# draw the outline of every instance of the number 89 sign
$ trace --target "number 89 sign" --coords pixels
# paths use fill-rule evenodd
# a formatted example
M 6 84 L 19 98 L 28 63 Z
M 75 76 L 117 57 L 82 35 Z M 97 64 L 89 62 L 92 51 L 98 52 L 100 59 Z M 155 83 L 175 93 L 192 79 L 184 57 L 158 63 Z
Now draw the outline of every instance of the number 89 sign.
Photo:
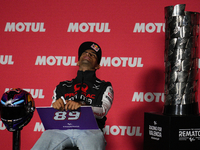
M 99 129 L 91 107 L 87 106 L 83 106 L 74 111 L 59 111 L 51 107 L 37 107 L 37 110 L 41 120 L 44 126 L 45 130 L 52 129 L 58 129 L 62 130 L 73 129 Z
M 59 112 L 55 112 L 55 115 L 53 119 L 56 120 L 78 120 L 80 117 L 81 112 L 77 111 L 71 111 L 67 112 L 63 111 L 57 111 Z

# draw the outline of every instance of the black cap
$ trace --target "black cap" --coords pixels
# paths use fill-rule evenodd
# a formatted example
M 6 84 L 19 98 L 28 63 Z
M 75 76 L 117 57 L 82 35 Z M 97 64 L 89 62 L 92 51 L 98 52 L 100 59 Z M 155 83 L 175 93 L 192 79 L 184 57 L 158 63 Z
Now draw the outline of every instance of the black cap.
M 99 64 L 101 60 L 101 56 L 102 54 L 100 46 L 96 43 L 94 42 L 89 41 L 82 43 L 79 48 L 78 53 L 78 59 L 79 61 L 80 57 L 84 51 L 90 49 L 95 51 L 98 59 L 97 61 L 98 63 Z

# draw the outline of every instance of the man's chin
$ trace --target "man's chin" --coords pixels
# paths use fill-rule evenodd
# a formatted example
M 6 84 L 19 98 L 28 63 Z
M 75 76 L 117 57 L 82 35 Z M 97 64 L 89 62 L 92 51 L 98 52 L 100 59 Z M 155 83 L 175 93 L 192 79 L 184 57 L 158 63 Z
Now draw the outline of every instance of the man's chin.
M 90 64 L 90 61 L 86 59 L 84 59 L 83 61 L 82 59 L 82 64 Z
M 87 61 L 82 61 L 80 65 L 85 66 L 89 66 L 87 67 L 91 66 L 91 63 Z

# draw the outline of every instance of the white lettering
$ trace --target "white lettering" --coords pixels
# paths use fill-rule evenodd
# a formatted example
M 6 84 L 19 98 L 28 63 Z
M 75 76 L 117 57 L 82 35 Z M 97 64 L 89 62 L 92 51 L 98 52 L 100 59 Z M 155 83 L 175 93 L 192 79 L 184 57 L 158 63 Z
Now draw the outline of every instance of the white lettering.
M 83 32 L 93 32 L 95 31 L 99 33 L 104 32 L 110 32 L 109 25 L 109 23 L 88 23 L 84 22 L 82 23 L 69 23 L 68 29 L 67 32 L 80 32 L 78 31 Z
M 141 25 L 138 23 L 136 23 L 134 28 L 133 32 L 142 32 L 140 31 L 145 32 L 145 23 L 141 23 Z
M 132 100 L 134 102 L 143 102 L 145 100 L 147 102 L 151 102 L 155 101 L 156 102 L 160 102 L 160 101 L 164 102 L 164 93 L 154 93 L 148 92 L 144 94 L 143 92 L 138 93 L 140 92 L 134 92 Z
M 136 132 L 136 136 L 142 136 L 142 133 L 140 131 L 140 127 L 137 127 Z
M 155 24 L 157 27 L 157 32 L 160 33 L 161 31 L 162 23 L 155 23 Z M 165 27 L 165 24 L 163 24 L 163 27 Z
M 198 68 L 200 68 L 200 59 L 198 59 Z
M 75 57 L 72 57 L 71 66 L 76 66 L 77 64 L 75 61 Z
M 131 67 L 135 67 L 137 63 L 137 58 L 134 58 L 132 63 L 132 58 L 129 58 L 128 65 Z
M 109 125 L 106 125 L 103 129 L 104 134 L 109 135 Z
M 43 94 L 43 89 L 28 89 L 24 88 L 22 89 L 30 93 L 35 100 L 35 98 L 44 99 L 45 96 Z M 6 88 L 5 91 L 6 92 L 10 90 L 12 88 Z
M 105 66 L 106 68 L 106 66 L 110 67 L 111 65 L 115 67 L 118 67 L 122 65 L 122 67 L 128 67 L 126 66 L 133 67 L 143 67 L 142 60 L 142 58 L 138 57 L 139 58 L 135 57 L 136 58 L 128 57 L 113 57 L 115 58 L 107 57 L 108 58 L 102 57 L 100 64 L 101 66 Z M 133 59 L 133 63 L 132 61 Z
M 200 137 L 200 133 L 199 129 L 187 129 L 189 130 L 186 129 L 184 130 L 179 131 L 179 137 Z
M 164 33 L 165 31 L 165 23 L 147 23 L 145 26 L 145 23 L 141 23 L 140 25 L 140 23 L 136 23 L 133 31 L 134 33 L 139 32 L 137 33 L 143 32 L 144 34 L 145 31 L 149 33 L 151 33 L 155 32 L 160 33 L 161 32 L 161 28 Z M 162 27 L 163 25 L 163 29 Z
M 138 57 L 133 58 L 131 57 L 113 57 L 115 58 L 107 57 L 102 57 L 100 64 L 101 66 L 108 67 L 114 66 L 115 67 L 134 67 L 142 67 L 145 65 L 143 64 L 142 63 L 142 58 Z M 75 62 L 76 58 L 75 56 L 67 56 L 69 57 L 63 56 L 37 56 L 35 63 L 35 65 L 47 65 L 51 66 L 55 65 L 60 66 L 62 65 L 67 66 L 76 66 L 77 63 Z
M 143 64 L 141 64 L 142 59 L 140 58 L 138 58 L 137 68 L 138 67 L 143 67 Z
M 122 67 L 126 67 L 126 66 L 128 59 L 127 57 L 121 57 L 122 62 L 123 60 Z
M 154 32 L 156 28 L 154 24 L 152 23 L 148 23 L 146 26 L 146 31 L 150 33 Z
M 121 130 L 121 135 L 125 136 L 123 135 L 125 135 L 125 131 L 127 127 L 125 126 L 119 126 L 119 127 Z
M 35 64 L 36 65 L 46 65 L 46 56 L 37 56 L 37 58 Z
M 95 23 L 88 23 L 90 27 L 90 32 L 94 32 Z
M 113 135 L 118 135 L 120 132 L 120 130 L 118 126 L 112 126 L 110 129 L 110 133 Z
M 60 66 L 61 64 L 65 66 L 70 66 L 68 65 L 75 66 L 76 66 L 75 57 L 76 56 L 71 56 L 73 57 L 69 56 L 70 57 L 63 56 L 47 56 L 49 57 L 43 56 L 37 56 L 36 60 L 35 65 L 47 65 L 51 66 L 55 65 Z
M 5 30 L 3 31 L 8 32 L 6 31 L 12 32 L 10 31 L 14 32 L 15 30 L 15 23 L 13 23 L 7 22 L 6 25 Z
M 127 134 L 130 136 L 131 136 L 135 135 L 135 131 L 136 127 L 133 126 L 132 129 L 132 133 L 131 131 L 131 127 L 129 126 L 127 130 Z
M 121 65 L 121 61 L 120 58 L 116 57 L 115 56 L 112 60 L 112 65 L 115 67 L 119 67 Z
M 141 93 L 139 95 L 138 92 L 135 92 L 133 96 L 132 101 L 140 102 L 138 101 L 143 102 L 143 92 L 139 92 Z
M 64 55 L 63 60 L 63 65 L 65 66 L 69 66 L 71 61 L 71 57 L 69 55 L 68 60 Z M 75 58 L 75 57 L 74 56 L 74 58 Z M 67 60 L 67 61 L 66 62 L 66 60 Z
M 29 32 L 30 31 L 31 23 L 24 23 L 26 26 L 26 32 Z
M 43 21 L 40 25 L 40 32 L 45 32 L 47 30 L 44 28 L 44 24 Z
M 149 125 L 149 135 L 156 137 L 157 137 L 161 138 L 162 136 L 162 127 Z M 158 138 L 158 140 L 159 140 L 159 139 Z
M 154 95 L 151 93 L 149 92 L 145 94 L 144 97 L 147 102 L 152 102 L 154 99 Z
M 88 23 L 81 23 L 79 27 L 79 30 L 82 32 L 87 32 L 89 28 L 90 27 L 86 24 Z
M 39 122 L 36 122 L 34 129 L 35 132 L 38 132 L 36 131 L 40 132 L 44 132 L 45 129 L 44 128 L 43 124 Z
M 105 27 L 104 32 L 110 32 L 109 25 L 109 23 L 105 23 Z
M 55 64 L 56 63 L 56 59 L 52 56 L 49 56 L 47 59 L 47 64 L 51 66 Z
M 0 130 L 5 130 L 6 128 L 2 121 L 0 121 Z
M 33 32 L 38 32 L 39 31 L 40 23 L 37 23 L 35 26 L 35 23 L 32 23 L 32 27 L 31 28 Z
M 55 56 L 55 57 L 57 60 L 57 65 L 60 66 L 61 64 L 62 56 Z
M 73 23 L 70 23 L 68 29 L 67 33 L 68 32 L 78 32 L 78 23 L 75 23 L 73 26 Z
M 12 55 L 0 55 L 0 64 L 4 65 L 8 64 L 9 65 L 13 65 L 14 63 L 14 61 L 12 59 Z
M 15 23 L 16 22 L 9 23 L 11 22 L 7 22 L 5 28 L 5 30 L 3 31 L 8 32 L 14 32 L 16 31 L 21 32 L 25 31 L 26 32 L 31 32 L 29 31 L 36 32 L 44 32 L 47 30 L 44 28 L 44 24 L 43 22 L 39 23 L 23 22 L 25 23 L 21 22 Z
M 104 23 L 101 24 L 101 27 L 99 23 L 97 23 L 96 26 L 96 31 L 99 32 L 103 32 L 104 28 Z
M 110 67 L 111 65 L 111 57 L 107 57 L 106 59 L 106 57 L 102 57 L 100 65 L 102 66 L 106 66 Z
M 18 32 L 22 32 L 25 28 L 25 25 L 21 22 L 20 22 L 16 24 L 16 29 Z
M 140 131 L 141 128 L 140 127 L 132 126 L 133 127 L 129 126 L 118 126 L 114 125 L 110 127 L 109 125 L 106 125 L 104 129 L 103 130 L 105 135 L 111 135 L 109 134 L 114 135 L 119 135 L 124 136 L 126 135 L 131 136 L 135 136 L 133 135 L 138 136 L 142 136 L 142 133 Z
M 43 89 L 23 89 L 26 91 L 30 93 L 34 99 L 37 98 L 43 99 L 44 97 L 43 93 Z

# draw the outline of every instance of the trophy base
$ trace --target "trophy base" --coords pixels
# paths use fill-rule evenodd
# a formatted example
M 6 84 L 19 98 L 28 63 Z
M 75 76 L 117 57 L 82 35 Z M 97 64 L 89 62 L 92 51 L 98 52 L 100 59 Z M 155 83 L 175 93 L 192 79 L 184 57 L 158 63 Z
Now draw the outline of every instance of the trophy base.
M 144 116 L 144 150 L 186 150 L 190 149 L 195 150 L 199 150 L 200 144 L 200 116 L 196 115 L 186 116 L 169 116 L 157 113 L 145 113 Z
M 198 115 L 199 113 L 198 103 L 196 103 L 198 102 L 184 105 L 165 105 L 164 107 L 163 114 L 166 115 Z

